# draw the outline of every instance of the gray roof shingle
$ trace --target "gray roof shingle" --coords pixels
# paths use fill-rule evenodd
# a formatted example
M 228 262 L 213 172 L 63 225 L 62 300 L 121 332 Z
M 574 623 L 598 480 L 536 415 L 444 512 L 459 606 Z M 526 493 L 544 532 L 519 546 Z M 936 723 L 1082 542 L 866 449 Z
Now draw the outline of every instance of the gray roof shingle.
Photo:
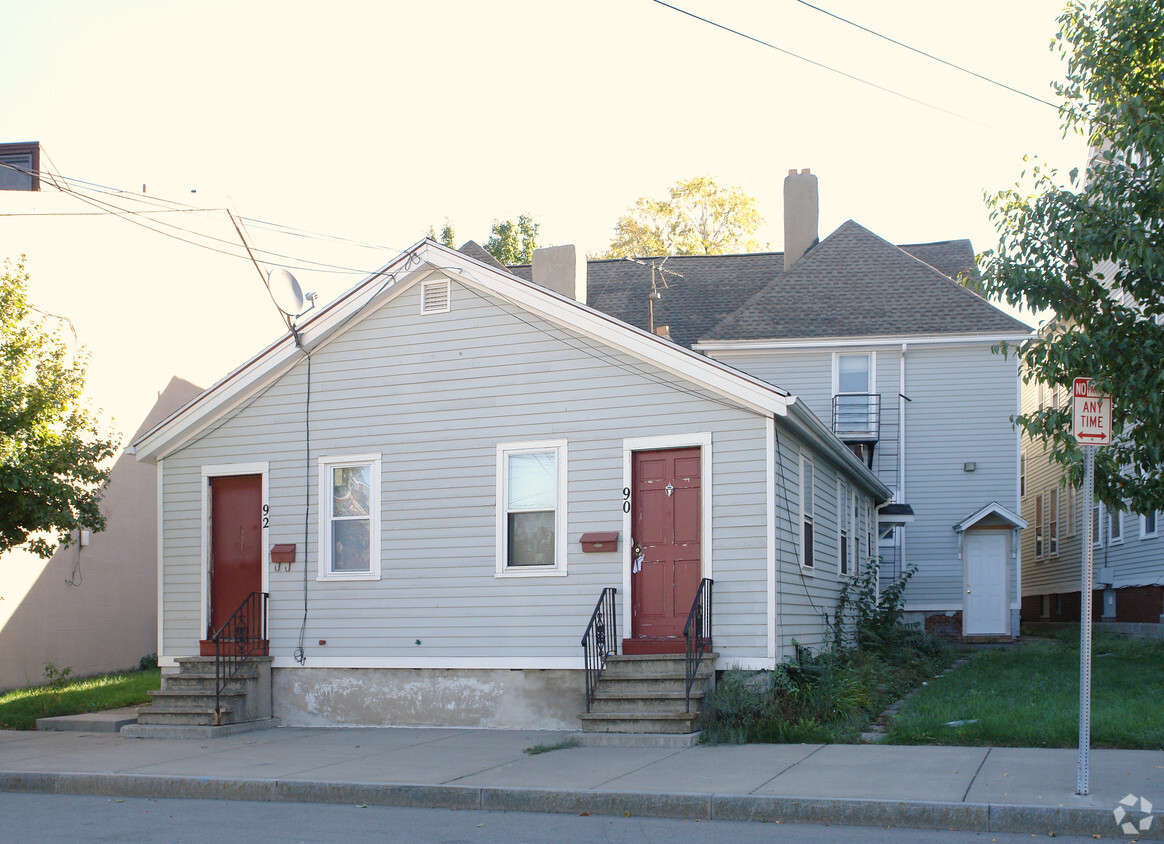
M 787 272 L 775 278 L 736 311 L 700 338 L 706 340 L 789 339 L 904 335 L 1030 332 L 1030 327 L 1008 315 L 978 295 L 904 249 L 891 244 L 850 219 L 808 253 Z M 943 250 L 921 249 L 922 254 L 944 263 Z
M 653 263 L 671 272 L 655 306 L 655 326 L 669 325 L 672 340 L 688 347 L 703 339 L 761 339 L 927 333 L 1020 332 L 1031 330 L 951 279 L 959 275 L 977 277 L 973 248 L 967 239 L 895 247 L 850 220 L 812 249 L 786 274 L 782 252 L 711 256 L 670 256 L 638 259 L 600 259 L 587 262 L 587 304 L 618 319 L 647 331 Z M 528 264 L 505 268 L 516 276 L 532 282 L 532 269 Z

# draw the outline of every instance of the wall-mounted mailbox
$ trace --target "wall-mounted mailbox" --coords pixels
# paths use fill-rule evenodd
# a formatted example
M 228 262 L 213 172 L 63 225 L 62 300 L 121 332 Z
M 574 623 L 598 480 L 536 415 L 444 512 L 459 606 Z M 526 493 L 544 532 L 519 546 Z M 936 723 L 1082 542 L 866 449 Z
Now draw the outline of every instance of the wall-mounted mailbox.
M 617 551 L 618 539 L 619 533 L 615 531 L 613 532 L 598 532 L 584 533 L 580 539 L 583 552 L 587 553 L 600 552 L 610 552 Z
M 271 547 L 270 557 L 272 562 L 277 570 L 284 566 L 289 570 L 291 565 L 295 562 L 296 546 L 293 542 L 284 544 L 276 544 Z

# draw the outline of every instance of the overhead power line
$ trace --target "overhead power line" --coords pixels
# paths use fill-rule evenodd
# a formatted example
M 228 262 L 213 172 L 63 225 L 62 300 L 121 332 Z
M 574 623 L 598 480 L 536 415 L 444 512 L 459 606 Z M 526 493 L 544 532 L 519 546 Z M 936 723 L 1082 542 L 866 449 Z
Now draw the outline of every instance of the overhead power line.
M 893 44 L 991 84 L 1057 110 L 1060 106 L 1019 89 L 993 79 L 975 71 L 917 48 L 855 22 L 835 13 L 803 0 L 796 0 L 798 3 L 860 30 L 889 42 Z
M 661 0 L 651 0 L 657 4 L 716 28 L 730 33 L 798 60 L 838 75 L 853 81 L 925 107 L 978 125 L 987 125 L 970 117 L 914 97 L 799 54 L 770 42 L 746 33 Z

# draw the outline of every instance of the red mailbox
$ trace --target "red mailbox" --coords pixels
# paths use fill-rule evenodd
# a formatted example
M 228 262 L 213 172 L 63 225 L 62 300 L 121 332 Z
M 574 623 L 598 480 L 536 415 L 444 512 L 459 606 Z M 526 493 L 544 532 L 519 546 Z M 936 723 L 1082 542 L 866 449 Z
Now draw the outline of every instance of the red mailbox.
M 602 552 L 612 552 L 617 551 L 619 532 L 615 531 L 613 532 L 598 532 L 584 533 L 581 537 L 581 543 L 583 552 L 587 553 Z

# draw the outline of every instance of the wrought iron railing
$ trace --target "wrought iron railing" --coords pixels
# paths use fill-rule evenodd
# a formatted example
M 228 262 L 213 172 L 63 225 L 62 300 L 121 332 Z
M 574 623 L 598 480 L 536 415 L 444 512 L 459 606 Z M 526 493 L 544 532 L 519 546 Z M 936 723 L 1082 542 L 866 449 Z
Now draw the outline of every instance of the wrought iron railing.
M 617 591 L 615 587 L 608 587 L 603 589 L 581 641 L 585 657 L 586 711 L 589 712 L 598 681 L 608 656 L 617 653 L 618 644 L 616 606 L 615 596 Z
M 837 394 L 833 397 L 832 414 L 832 429 L 835 435 L 843 441 L 876 443 L 879 439 L 881 400 L 880 394 L 850 394 Z
M 683 632 L 685 640 L 686 666 L 686 711 L 690 713 L 690 693 L 695 681 L 703 654 L 712 650 L 712 594 L 713 580 L 703 577 L 689 613 Z
M 211 637 L 215 652 L 215 723 L 221 725 L 220 695 L 239 672 L 251 657 L 267 655 L 267 609 L 269 594 L 264 592 L 251 592 L 227 620 Z

